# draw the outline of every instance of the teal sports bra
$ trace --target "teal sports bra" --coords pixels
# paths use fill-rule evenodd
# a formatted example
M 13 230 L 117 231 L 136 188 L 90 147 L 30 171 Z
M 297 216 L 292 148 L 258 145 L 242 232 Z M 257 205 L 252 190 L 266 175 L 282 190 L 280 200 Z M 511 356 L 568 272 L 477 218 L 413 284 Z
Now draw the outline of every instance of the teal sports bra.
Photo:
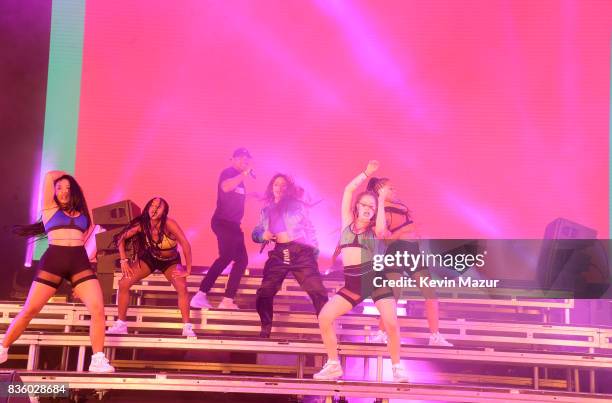
M 352 223 L 343 229 L 338 247 L 339 250 L 349 247 L 355 247 L 363 249 L 367 260 L 372 260 L 375 254 L 384 254 L 386 249 L 384 242 L 376 237 L 372 227 L 370 227 L 362 233 L 358 234 L 352 230 Z

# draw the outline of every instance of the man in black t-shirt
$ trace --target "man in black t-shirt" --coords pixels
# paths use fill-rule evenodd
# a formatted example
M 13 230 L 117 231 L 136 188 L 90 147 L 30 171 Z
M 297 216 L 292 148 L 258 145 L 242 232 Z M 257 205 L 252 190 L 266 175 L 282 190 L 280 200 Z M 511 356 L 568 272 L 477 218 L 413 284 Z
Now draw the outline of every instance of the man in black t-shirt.
M 239 148 L 234 151 L 232 158 L 232 165 L 221 172 L 217 188 L 217 206 L 211 221 L 211 227 L 218 240 L 219 256 L 212 264 L 201 284 L 200 289 L 191 300 L 190 305 L 194 308 L 211 308 L 207 295 L 218 277 L 230 262 L 234 262 L 226 288 L 225 295 L 218 308 L 225 309 L 239 309 L 234 300 L 237 290 L 248 263 L 248 257 L 245 245 L 244 236 L 240 226 L 241 220 L 243 218 L 246 193 L 245 186 L 243 181 L 245 177 L 254 177 L 251 167 L 251 156 L 247 148 Z

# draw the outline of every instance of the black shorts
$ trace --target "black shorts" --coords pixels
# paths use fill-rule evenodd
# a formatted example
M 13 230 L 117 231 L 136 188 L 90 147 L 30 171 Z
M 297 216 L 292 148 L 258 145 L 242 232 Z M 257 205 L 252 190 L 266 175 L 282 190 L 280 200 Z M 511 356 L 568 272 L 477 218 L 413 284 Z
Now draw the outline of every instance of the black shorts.
M 163 273 L 169 268 L 174 265 L 182 263 L 181 262 L 180 256 L 177 252 L 175 257 L 166 260 L 157 258 L 158 257 L 153 256 L 149 250 L 147 250 L 138 258 L 142 261 L 146 263 L 149 267 L 152 273 L 156 271 Z
M 84 246 L 67 246 L 49 245 L 48 249 L 44 253 L 40 260 L 38 268 L 38 272 L 42 271 L 50 273 L 58 276 L 69 281 L 77 274 L 87 270 L 92 270 L 87 253 Z M 56 283 L 43 279 L 38 276 L 33 280 L 41 283 L 46 284 L 57 289 L 62 282 Z M 72 284 L 73 287 L 84 281 L 96 278 L 94 274 L 81 278 Z
M 345 286 L 336 293 L 344 298 L 355 307 L 368 297 L 372 297 L 375 302 L 382 299 L 389 298 L 393 298 L 393 291 L 388 287 L 382 287 L 382 280 L 386 279 L 386 274 L 382 271 L 377 271 L 373 270 L 373 262 L 370 261 L 359 265 L 344 266 Z

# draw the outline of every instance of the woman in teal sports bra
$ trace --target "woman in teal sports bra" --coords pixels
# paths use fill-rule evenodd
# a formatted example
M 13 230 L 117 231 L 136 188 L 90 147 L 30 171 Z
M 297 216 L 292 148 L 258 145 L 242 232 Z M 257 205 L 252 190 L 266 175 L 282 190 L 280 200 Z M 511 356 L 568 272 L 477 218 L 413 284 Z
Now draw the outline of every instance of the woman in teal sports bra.
M 397 322 L 396 305 L 392 290 L 379 282 L 384 276 L 383 272 L 373 270 L 374 255 L 384 254 L 385 248 L 384 241 L 387 231 L 384 208 L 384 192 L 378 197 L 371 192 L 358 193 L 354 205 L 352 202 L 353 194 L 358 187 L 379 168 L 379 161 L 370 161 L 365 171 L 352 180 L 346 187 L 342 199 L 342 233 L 339 247 L 342 251 L 342 260 L 344 267 L 345 285 L 323 308 L 318 316 L 323 342 L 327 351 L 328 359 L 326 365 L 312 377 L 319 380 L 336 380 L 344 374 L 338 358 L 337 338 L 334 328 L 334 320 L 348 312 L 366 298 L 372 297 L 386 327 L 389 337 L 388 345 L 392 363 L 393 380 L 397 382 L 408 382 L 408 376 L 400 360 L 400 341 L 399 326 Z
M 178 295 L 178 304 L 183 322 L 182 336 L 195 337 L 189 314 L 189 298 L 186 283 L 186 277 L 191 273 L 192 263 L 191 247 L 179 225 L 176 221 L 168 217 L 169 207 L 168 203 L 161 197 L 157 197 L 150 200 L 145 206 L 141 215 L 137 217 L 118 234 L 115 239 L 118 245 L 121 259 L 121 268 L 123 275 L 119 282 L 118 299 L 118 320 L 107 330 L 106 334 L 127 334 L 127 312 L 129 300 L 129 290 L 132 285 L 143 279 L 155 271 L 160 271 L 172 284 Z M 180 268 L 181 258 L 176 245 L 181 245 L 186 261 L 186 271 Z M 135 253 L 131 264 L 126 252 L 126 245 L 127 241 L 133 248 Z

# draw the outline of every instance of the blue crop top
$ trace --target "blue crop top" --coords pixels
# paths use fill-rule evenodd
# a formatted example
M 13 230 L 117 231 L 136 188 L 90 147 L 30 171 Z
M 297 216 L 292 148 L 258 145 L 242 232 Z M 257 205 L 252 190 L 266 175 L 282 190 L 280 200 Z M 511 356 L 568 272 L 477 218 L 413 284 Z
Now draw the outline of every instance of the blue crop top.
M 75 229 L 79 230 L 84 233 L 88 230 L 89 224 L 87 217 L 81 213 L 79 216 L 73 217 L 68 216 L 63 210 L 60 209 L 44 224 L 45 230 L 47 233 L 53 230 L 62 229 Z

